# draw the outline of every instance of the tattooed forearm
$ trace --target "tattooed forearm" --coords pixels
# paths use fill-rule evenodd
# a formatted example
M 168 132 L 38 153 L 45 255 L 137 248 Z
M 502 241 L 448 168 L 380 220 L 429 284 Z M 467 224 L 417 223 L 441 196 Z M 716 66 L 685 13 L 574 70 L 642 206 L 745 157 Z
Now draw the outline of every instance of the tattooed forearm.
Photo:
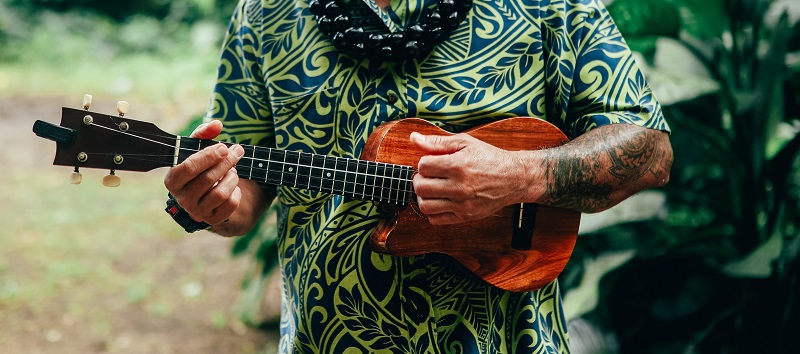
M 541 175 L 545 186 L 537 201 L 543 204 L 568 208 L 586 212 L 597 212 L 611 207 L 633 194 L 641 190 L 666 184 L 672 162 L 672 152 L 666 133 L 624 124 L 616 124 L 602 127 L 584 135 L 564 146 L 541 151 Z

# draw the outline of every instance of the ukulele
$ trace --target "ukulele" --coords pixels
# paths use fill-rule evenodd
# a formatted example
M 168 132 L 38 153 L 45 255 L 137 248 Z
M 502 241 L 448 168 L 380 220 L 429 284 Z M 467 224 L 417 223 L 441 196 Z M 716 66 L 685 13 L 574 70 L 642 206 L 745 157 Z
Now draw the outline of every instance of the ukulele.
M 565 267 L 576 241 L 580 218 L 580 212 L 530 203 L 510 205 L 483 219 L 458 224 L 439 226 L 430 224 L 416 206 L 412 178 L 422 153 L 411 144 L 408 136 L 414 131 L 427 135 L 452 135 L 422 119 L 408 118 L 382 124 L 369 136 L 360 159 L 346 158 L 242 144 L 245 154 L 236 167 L 239 177 L 266 184 L 298 188 L 375 202 L 380 205 L 381 220 L 368 239 L 372 250 L 380 253 L 403 257 L 435 252 L 449 255 L 486 282 L 502 289 L 518 292 L 536 290 L 553 281 Z M 176 136 L 163 131 L 153 124 L 126 118 L 128 104 L 122 100 L 118 105 L 119 116 L 90 112 L 91 95 L 84 99 L 84 110 L 63 107 L 61 124 L 57 126 L 37 119 L 32 130 L 39 136 L 56 142 L 56 152 L 53 164 L 74 167 L 71 183 L 80 183 L 80 168 L 108 169 L 112 172 L 103 181 L 106 186 L 116 187 L 121 183 L 115 171 L 149 171 L 157 168 L 175 166 L 199 150 L 220 142 Z M 498 148 L 512 151 L 542 149 L 564 144 L 569 140 L 557 127 L 541 119 L 518 117 L 492 122 L 464 132 Z

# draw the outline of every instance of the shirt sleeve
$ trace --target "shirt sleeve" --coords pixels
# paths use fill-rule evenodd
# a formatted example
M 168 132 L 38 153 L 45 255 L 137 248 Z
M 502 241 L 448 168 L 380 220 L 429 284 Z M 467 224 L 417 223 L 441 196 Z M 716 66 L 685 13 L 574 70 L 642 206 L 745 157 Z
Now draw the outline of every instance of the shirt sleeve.
M 569 136 L 576 137 L 597 127 L 608 124 L 626 123 L 669 132 L 670 129 L 663 115 L 661 107 L 650 88 L 635 61 L 633 55 L 603 4 L 598 0 L 578 1 L 575 5 L 566 5 L 564 11 L 567 41 L 574 50 L 574 60 L 568 104 L 564 125 Z
M 263 63 L 260 54 L 260 40 L 259 33 L 262 20 L 261 1 L 240 0 L 234 12 L 223 43 L 217 76 L 206 120 L 216 119 L 223 122 L 224 128 L 218 140 L 236 143 L 274 147 L 275 139 L 271 109 L 268 104 L 267 93 L 261 68 Z

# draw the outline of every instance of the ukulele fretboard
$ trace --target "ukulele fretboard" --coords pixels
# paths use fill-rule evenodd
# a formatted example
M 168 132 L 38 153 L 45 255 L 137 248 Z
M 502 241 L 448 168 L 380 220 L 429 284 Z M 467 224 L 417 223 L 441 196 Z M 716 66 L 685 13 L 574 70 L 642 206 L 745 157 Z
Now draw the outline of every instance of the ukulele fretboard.
M 357 199 L 405 205 L 412 196 L 412 187 L 413 169 L 408 166 L 323 155 L 255 146 L 242 145 L 245 154 L 236 166 L 239 177 L 265 184 L 285 186 L 345 196 Z M 180 163 L 191 155 L 206 147 L 218 143 L 213 141 L 179 137 L 176 142 L 177 151 L 173 165 Z

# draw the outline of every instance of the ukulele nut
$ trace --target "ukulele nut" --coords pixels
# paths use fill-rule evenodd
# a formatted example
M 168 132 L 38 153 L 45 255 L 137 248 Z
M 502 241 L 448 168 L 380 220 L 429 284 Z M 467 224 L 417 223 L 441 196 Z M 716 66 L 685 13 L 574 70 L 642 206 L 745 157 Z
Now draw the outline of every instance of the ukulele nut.
M 122 155 L 115 155 L 113 160 L 115 164 L 119 165 L 123 163 L 124 159 Z
M 85 115 L 83 119 L 83 123 L 86 125 L 91 125 L 93 122 L 93 117 L 90 115 Z
M 123 122 L 119 124 L 119 129 L 122 131 L 128 131 L 129 127 L 129 124 L 127 122 Z
M 88 155 L 84 152 L 80 152 L 77 156 L 77 160 L 80 162 L 86 162 L 88 159 Z

